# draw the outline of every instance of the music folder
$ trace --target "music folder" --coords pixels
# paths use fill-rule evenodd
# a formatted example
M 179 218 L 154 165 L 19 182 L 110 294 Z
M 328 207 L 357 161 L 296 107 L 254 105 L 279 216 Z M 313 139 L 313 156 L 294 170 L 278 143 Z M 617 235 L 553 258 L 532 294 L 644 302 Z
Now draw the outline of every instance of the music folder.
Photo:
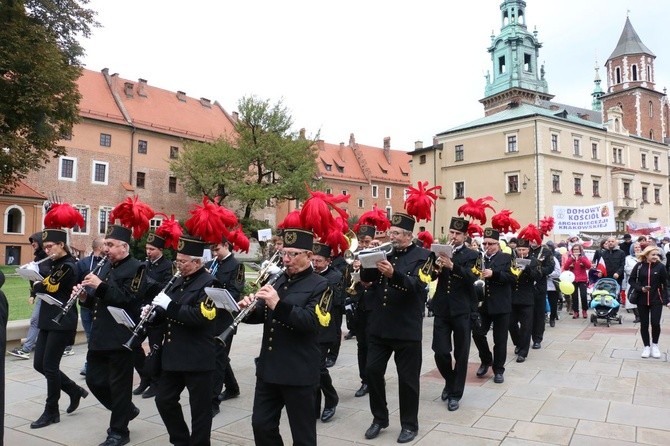
M 443 253 L 449 258 L 452 258 L 453 252 L 453 246 L 448 244 L 437 244 L 433 243 L 429 249 L 437 255 Z
M 47 294 L 43 293 L 36 293 L 36 296 L 43 301 L 50 305 L 54 305 L 60 308 L 64 308 L 62 302 Z
M 529 259 L 525 259 L 517 258 L 516 261 L 517 266 L 520 270 L 524 270 L 529 264 L 530 266 L 531 260 Z
M 24 268 L 17 268 L 16 273 L 21 277 L 27 280 L 37 282 L 41 282 L 44 278 L 36 271 L 32 269 Z
M 123 325 L 127 327 L 131 330 L 133 330 L 135 326 L 135 322 L 133 320 L 124 309 L 112 306 L 108 306 L 107 308 L 117 323 Z
M 217 308 L 224 309 L 232 314 L 241 311 L 237 303 L 228 290 L 220 288 L 206 287 L 204 290 L 207 296 L 211 298 Z
M 358 257 L 361 263 L 361 267 L 365 269 L 377 269 L 377 262 L 387 259 L 386 253 L 383 251 L 373 251 L 368 253 L 360 253 Z

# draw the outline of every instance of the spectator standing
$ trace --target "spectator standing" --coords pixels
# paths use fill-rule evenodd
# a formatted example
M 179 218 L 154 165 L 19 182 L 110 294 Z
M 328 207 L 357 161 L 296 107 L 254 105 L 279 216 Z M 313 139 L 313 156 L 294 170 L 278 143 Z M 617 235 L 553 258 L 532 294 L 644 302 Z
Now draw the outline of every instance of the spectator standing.
M 582 244 L 576 243 L 572 246 L 570 254 L 566 258 L 562 268 L 565 271 L 572 271 L 575 277 L 574 284 L 574 291 L 572 294 L 572 301 L 573 319 L 579 318 L 579 304 L 581 301 L 582 315 L 583 318 L 587 318 L 587 311 L 588 307 L 587 296 L 588 271 L 592 266 L 591 261 L 586 257 Z

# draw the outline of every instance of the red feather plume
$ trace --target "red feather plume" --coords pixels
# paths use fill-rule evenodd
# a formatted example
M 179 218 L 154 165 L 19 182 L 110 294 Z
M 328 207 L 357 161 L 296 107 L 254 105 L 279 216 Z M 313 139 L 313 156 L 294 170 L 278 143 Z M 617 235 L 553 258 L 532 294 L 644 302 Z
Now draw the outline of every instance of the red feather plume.
M 414 217 L 418 221 L 422 220 L 431 221 L 431 208 L 434 204 L 438 196 L 432 191 L 437 190 L 441 190 L 441 186 L 435 186 L 427 189 L 428 181 L 419 181 L 417 188 L 410 186 L 407 195 L 408 195 L 404 206 L 408 214 Z
M 76 226 L 83 227 L 85 226 L 85 220 L 78 210 L 68 203 L 53 203 L 44 218 L 44 224 L 45 228 L 57 229 L 62 228 L 72 228 Z
M 353 228 L 353 232 L 357 233 L 361 225 L 367 225 L 374 226 L 377 231 L 385 231 L 389 229 L 391 225 L 389 220 L 386 215 L 386 212 L 378 208 L 376 204 L 373 206 L 373 210 L 363 213 Z
M 553 230 L 555 221 L 553 217 L 549 216 L 546 216 L 541 219 L 539 223 L 539 227 L 540 233 L 544 236 L 545 236 L 550 232 Z
M 300 219 L 302 228 L 314 232 L 317 237 L 327 236 L 332 227 L 335 223 L 335 219 L 332 214 L 332 210 L 336 211 L 339 216 L 345 220 L 349 219 L 346 211 L 338 207 L 337 204 L 348 202 L 350 195 L 333 195 L 318 191 L 312 191 L 307 185 L 307 189 L 311 196 L 305 202 L 300 213 Z
M 209 197 L 203 197 L 202 206 L 194 205 L 193 209 L 189 211 L 191 216 L 185 223 L 186 228 L 191 235 L 198 237 L 208 243 L 215 244 L 221 243 L 223 237 L 229 238 L 230 232 L 226 226 L 229 221 L 229 217 L 223 207 L 209 201 Z
M 518 237 L 523 238 L 529 241 L 534 241 L 538 244 L 542 244 L 542 236 L 539 230 L 533 223 L 529 224 L 520 231 Z
M 329 233 L 324 236 L 320 237 L 319 241 L 324 244 L 328 245 L 331 249 L 331 256 L 335 257 L 349 248 L 349 244 L 343 232 L 338 229 L 332 229 Z
M 423 248 L 428 249 L 430 249 L 431 246 L 434 241 L 434 239 L 432 235 L 429 231 L 422 231 L 417 234 L 417 238 L 422 241 L 423 245 Z
M 514 212 L 504 209 L 492 216 L 491 221 L 492 227 L 497 230 L 502 234 L 511 232 L 514 233 L 520 229 L 520 225 L 517 220 L 511 217 L 511 213 Z
M 484 234 L 484 230 L 480 225 L 475 223 L 471 221 L 469 224 L 467 232 L 470 237 L 480 236 Z
M 128 197 L 121 203 L 116 206 L 110 213 L 110 222 L 113 223 L 118 219 L 121 225 L 132 230 L 132 237 L 139 240 L 149 229 L 150 221 L 155 215 L 154 210 L 147 204 L 141 201 L 137 195 L 133 197 Z
M 300 210 L 294 210 L 289 212 L 283 221 L 276 226 L 281 229 L 290 228 L 301 228 L 300 214 Z
M 228 240 L 232 245 L 235 251 L 249 253 L 250 244 L 249 240 L 244 233 L 240 224 L 240 226 L 230 233 Z
M 470 197 L 466 197 L 466 203 L 459 207 L 457 211 L 458 215 L 463 215 L 479 221 L 480 224 L 485 224 L 487 220 L 486 213 L 486 209 L 490 209 L 495 213 L 495 209 L 487 202 L 494 201 L 493 196 L 484 196 L 486 197 L 479 198 L 475 200 Z
M 169 217 L 165 214 L 159 213 L 156 215 L 161 215 L 165 217 L 162 221 L 160 226 L 155 230 L 155 234 L 165 239 L 165 247 L 174 249 L 178 249 L 178 243 L 179 239 L 183 234 L 183 229 L 173 214 Z

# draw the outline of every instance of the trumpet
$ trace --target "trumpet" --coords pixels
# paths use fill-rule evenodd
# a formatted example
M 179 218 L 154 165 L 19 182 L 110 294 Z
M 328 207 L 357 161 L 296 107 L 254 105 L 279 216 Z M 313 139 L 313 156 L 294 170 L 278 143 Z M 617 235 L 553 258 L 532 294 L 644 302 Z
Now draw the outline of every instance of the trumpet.
M 255 309 L 258 300 L 259 299 L 255 298 L 248 306 L 241 310 L 230 325 L 219 335 L 215 337 L 215 340 L 219 342 L 221 345 L 226 346 L 226 341 L 234 331 L 241 322 L 245 319 L 247 315 Z M 278 279 L 282 274 L 278 274 L 269 279 L 266 284 L 273 285 Z M 282 273 L 285 271 L 286 267 L 282 267 L 281 270 Z
M 85 292 L 85 288 L 83 286 L 79 291 L 73 294 L 62 308 L 62 311 L 56 317 L 52 319 L 56 324 L 60 325 L 61 321 L 69 311 L 79 297 Z M 98 275 L 106 262 L 108 257 L 109 256 L 105 255 L 100 260 L 95 267 L 91 272 L 93 275 Z
M 142 332 L 146 323 L 155 313 L 155 305 L 151 305 L 148 311 L 142 316 L 140 320 L 136 325 L 134 329 L 130 338 L 123 346 L 129 350 L 133 351 L 133 345 L 136 340 Z M 169 281 L 161 291 L 161 294 L 165 292 L 174 284 L 175 280 L 181 276 L 181 273 L 178 269 Z

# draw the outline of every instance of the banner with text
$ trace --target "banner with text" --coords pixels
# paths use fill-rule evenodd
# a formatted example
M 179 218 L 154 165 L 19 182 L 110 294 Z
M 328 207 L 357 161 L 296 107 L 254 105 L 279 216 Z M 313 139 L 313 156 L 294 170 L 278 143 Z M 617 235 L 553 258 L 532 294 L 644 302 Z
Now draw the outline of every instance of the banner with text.
M 560 234 L 568 234 L 582 231 L 597 232 L 615 232 L 615 222 L 613 212 L 613 202 L 607 202 L 590 206 L 553 206 L 553 216 L 555 220 L 554 232 Z

